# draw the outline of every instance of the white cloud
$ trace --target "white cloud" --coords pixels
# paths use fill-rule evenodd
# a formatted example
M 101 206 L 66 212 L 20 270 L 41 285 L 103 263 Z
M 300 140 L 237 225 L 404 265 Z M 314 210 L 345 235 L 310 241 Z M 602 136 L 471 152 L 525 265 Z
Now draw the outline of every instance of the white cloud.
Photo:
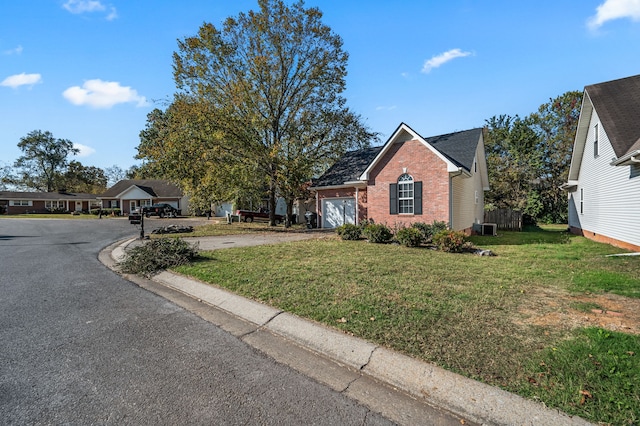
M 376 107 L 376 110 L 379 111 L 385 110 L 386 111 L 391 111 L 396 109 L 398 107 L 395 105 L 391 105 L 393 106 L 380 106 Z
M 17 46 L 17 47 L 13 49 L 5 50 L 3 53 L 7 55 L 11 55 L 14 54 L 18 55 L 22 53 L 23 49 L 24 48 L 20 45 Z
M 460 49 L 456 48 L 445 52 L 435 56 L 425 62 L 421 71 L 423 73 L 429 73 L 432 69 L 437 68 L 450 61 L 456 58 L 470 56 L 472 52 L 465 52 Z
M 117 12 L 115 7 L 111 6 L 110 11 L 106 18 L 109 21 L 111 21 L 117 18 L 118 16 Z
M 108 7 L 99 0 L 69 0 L 63 4 L 63 8 L 71 13 L 76 14 L 92 13 L 97 12 L 102 12 L 107 13 L 106 19 L 110 21 L 118 17 L 117 13 L 116 8 L 110 5 Z
M 137 91 L 127 86 L 121 86 L 119 82 L 115 82 L 103 81 L 99 79 L 94 79 L 85 81 L 82 87 L 78 86 L 74 86 L 67 89 L 63 92 L 63 96 L 70 102 L 75 105 L 86 105 L 96 108 L 110 108 L 116 104 L 125 103 L 136 103 L 136 106 L 140 107 L 149 105 L 146 98 L 138 94 Z
M 74 148 L 79 149 L 79 153 L 76 155 L 79 157 L 87 157 L 95 153 L 95 149 L 88 146 L 77 143 L 73 144 Z
M 22 73 L 6 77 L 0 84 L 0 86 L 3 86 L 15 88 L 26 85 L 31 86 L 42 82 L 42 76 L 36 73 L 30 74 Z
M 103 11 L 107 8 L 98 0 L 68 0 L 63 6 L 66 10 L 74 14 L 78 14 Z
M 589 18 L 587 25 L 592 30 L 596 30 L 608 21 L 623 18 L 629 18 L 635 21 L 640 21 L 640 0 L 606 0 L 596 8 L 596 15 Z

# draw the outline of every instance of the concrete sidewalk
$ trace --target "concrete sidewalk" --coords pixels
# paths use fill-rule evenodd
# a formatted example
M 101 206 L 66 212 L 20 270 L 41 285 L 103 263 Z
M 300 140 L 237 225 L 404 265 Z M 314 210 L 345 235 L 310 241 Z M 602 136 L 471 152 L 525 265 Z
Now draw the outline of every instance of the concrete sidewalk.
M 580 417 L 572 417 L 516 395 L 395 352 L 341 332 L 237 295 L 220 288 L 164 270 L 149 281 L 131 275 L 126 278 L 165 297 L 171 298 L 170 289 L 192 298 L 192 302 L 181 300 L 196 313 L 237 336 L 260 351 L 349 396 L 399 424 L 437 424 L 442 425 L 465 424 L 510 425 L 591 425 Z M 253 235 L 246 239 L 236 236 L 198 238 L 199 247 L 203 250 L 292 241 L 314 237 L 307 234 L 278 234 L 278 237 Z M 101 260 L 114 270 L 116 262 L 126 255 L 125 248 L 136 240 L 132 239 L 112 245 L 101 254 Z M 208 309 L 215 308 L 217 313 L 205 312 L 192 303 L 206 304 Z M 166 289 L 157 288 L 158 284 Z

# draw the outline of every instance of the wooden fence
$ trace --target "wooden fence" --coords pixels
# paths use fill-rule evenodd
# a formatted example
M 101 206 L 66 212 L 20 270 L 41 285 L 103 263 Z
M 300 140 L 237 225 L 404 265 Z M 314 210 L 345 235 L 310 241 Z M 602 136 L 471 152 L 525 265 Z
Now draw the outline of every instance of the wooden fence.
M 521 231 L 523 224 L 522 212 L 509 209 L 496 209 L 496 210 L 484 212 L 484 223 L 493 223 L 497 224 L 497 228 L 502 230 Z

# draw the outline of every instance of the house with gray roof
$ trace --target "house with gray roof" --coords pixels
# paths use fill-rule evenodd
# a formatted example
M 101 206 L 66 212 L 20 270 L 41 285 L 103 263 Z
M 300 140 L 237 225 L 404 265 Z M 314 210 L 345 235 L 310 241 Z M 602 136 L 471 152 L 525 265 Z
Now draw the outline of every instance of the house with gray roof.
M 568 191 L 569 205 L 569 225 L 571 232 L 599 241 L 640 252 L 640 233 L 637 228 L 640 221 L 640 75 L 586 86 L 584 93 L 568 178 L 563 188 Z
M 188 212 L 188 199 L 178 186 L 166 180 L 144 179 L 134 179 L 132 180 L 121 180 L 111 187 L 104 193 L 97 197 L 104 209 L 120 209 L 123 214 L 128 214 L 141 207 L 148 206 L 160 203 L 165 203 L 169 204 L 175 208 L 182 214 Z
M 316 209 L 319 215 L 318 226 L 331 229 L 346 223 L 356 224 L 365 219 L 389 225 L 409 225 L 415 222 L 431 223 L 435 221 L 447 222 L 452 229 L 471 232 L 474 225 L 482 223 L 484 216 L 484 194 L 489 188 L 482 129 L 480 128 L 425 138 L 402 122 L 383 146 L 348 152 L 319 178 L 314 180 L 311 189 L 316 193 Z

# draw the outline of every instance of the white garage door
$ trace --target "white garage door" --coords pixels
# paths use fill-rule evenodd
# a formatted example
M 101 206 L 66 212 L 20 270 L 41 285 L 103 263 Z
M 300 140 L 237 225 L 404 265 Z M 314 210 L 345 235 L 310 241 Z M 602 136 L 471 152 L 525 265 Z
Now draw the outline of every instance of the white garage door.
M 355 202 L 354 198 L 335 198 L 331 199 L 323 199 L 322 204 L 323 219 L 322 226 L 324 228 L 334 228 L 342 225 L 346 223 L 355 224 Z

